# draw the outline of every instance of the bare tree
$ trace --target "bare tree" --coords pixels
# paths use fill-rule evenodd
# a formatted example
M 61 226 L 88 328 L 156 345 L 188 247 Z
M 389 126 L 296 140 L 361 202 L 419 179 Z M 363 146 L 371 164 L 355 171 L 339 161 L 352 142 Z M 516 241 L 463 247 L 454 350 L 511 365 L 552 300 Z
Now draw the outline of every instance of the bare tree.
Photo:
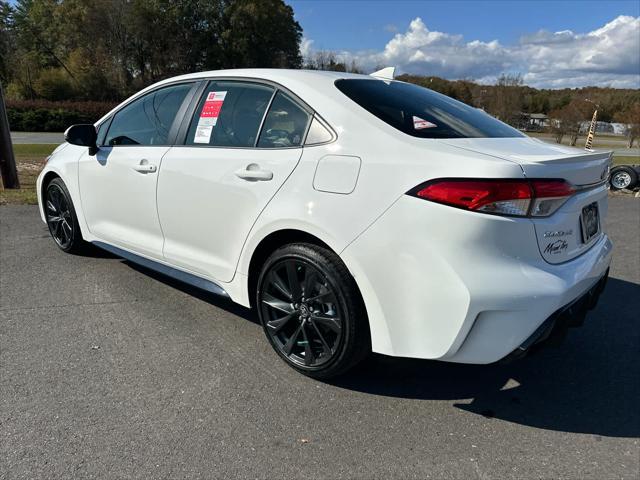
M 562 142 L 563 135 L 570 135 L 570 145 L 575 146 L 577 142 L 583 122 L 590 118 L 591 106 L 583 100 L 576 99 L 560 109 L 552 111 L 549 115 L 552 122 L 552 131 L 554 132 L 557 144 Z
M 491 91 L 491 97 L 487 99 L 487 110 L 493 115 L 503 121 L 509 123 L 513 123 L 517 120 L 522 109 L 522 104 L 523 98 L 522 94 L 523 80 L 521 74 L 502 74 L 498 79 L 495 87 Z
M 314 52 L 305 59 L 304 68 L 315 70 L 321 70 L 336 71 L 356 73 L 362 73 L 362 69 L 358 65 L 354 59 L 353 59 L 348 63 L 339 59 L 336 53 L 332 51 L 323 50 L 319 50 Z
M 632 105 L 624 111 L 617 113 L 614 117 L 616 121 L 625 124 L 625 134 L 628 140 L 627 147 L 632 148 L 635 140 L 640 136 L 640 101 Z

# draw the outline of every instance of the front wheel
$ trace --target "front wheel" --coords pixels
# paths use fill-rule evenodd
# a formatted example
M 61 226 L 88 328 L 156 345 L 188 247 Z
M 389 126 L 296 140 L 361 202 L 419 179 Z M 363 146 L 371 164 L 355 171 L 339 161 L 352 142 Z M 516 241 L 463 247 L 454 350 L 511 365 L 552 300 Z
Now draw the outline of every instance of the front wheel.
M 364 306 L 355 282 L 344 264 L 336 254 L 326 249 L 310 244 L 292 244 L 276 250 L 264 264 L 259 277 L 256 298 L 257 310 L 266 335 L 276 352 L 293 368 L 309 376 L 317 378 L 329 378 L 341 374 L 364 358 L 370 350 L 370 335 Z
M 68 253 L 74 253 L 79 251 L 85 246 L 78 223 L 76 213 L 69 193 L 63 181 L 59 178 L 55 178 L 46 187 L 44 198 L 44 209 L 47 225 L 50 233 L 55 242 L 60 249 Z

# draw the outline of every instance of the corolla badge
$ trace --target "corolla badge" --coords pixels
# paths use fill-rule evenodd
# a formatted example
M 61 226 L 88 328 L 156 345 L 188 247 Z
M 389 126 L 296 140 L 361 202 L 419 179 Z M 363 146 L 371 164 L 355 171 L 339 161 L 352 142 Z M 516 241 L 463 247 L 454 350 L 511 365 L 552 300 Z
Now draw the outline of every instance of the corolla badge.
M 555 241 L 548 244 L 544 250 L 544 253 L 549 254 L 559 254 L 565 251 L 568 247 L 568 242 L 564 240 L 560 239 Z
M 564 230 L 550 231 L 544 232 L 544 238 L 559 237 L 573 235 L 573 231 L 574 230 L 570 229 L 568 230 Z

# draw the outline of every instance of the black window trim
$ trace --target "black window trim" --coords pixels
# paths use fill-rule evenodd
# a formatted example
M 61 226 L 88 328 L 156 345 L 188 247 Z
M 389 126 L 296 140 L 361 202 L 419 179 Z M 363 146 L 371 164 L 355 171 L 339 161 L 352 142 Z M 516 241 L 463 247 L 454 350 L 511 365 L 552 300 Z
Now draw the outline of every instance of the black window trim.
M 115 116 L 128 106 L 141 99 L 155 93 L 164 88 L 191 84 L 191 88 L 187 93 L 181 105 L 176 113 L 174 120 L 169 130 L 168 136 L 166 144 L 147 145 L 142 144 L 108 145 L 109 144 L 97 145 L 104 148 L 139 147 L 171 147 L 175 145 L 178 137 L 179 130 L 184 114 L 201 82 L 198 78 L 192 80 L 182 80 L 166 83 L 147 91 L 142 94 L 137 95 L 119 107 L 117 111 L 113 112 L 105 121 L 110 123 L 109 124 L 103 140 L 107 140 Z M 96 128 L 98 128 L 105 122 L 101 122 Z
M 278 83 L 270 80 L 251 77 L 221 76 L 219 77 L 205 77 L 201 78 L 201 85 L 191 102 L 183 118 L 180 126 L 178 135 L 173 146 L 179 146 L 193 148 L 243 149 L 260 150 L 274 150 L 297 149 L 304 148 L 306 139 L 312 122 L 314 117 L 318 118 L 329 130 L 332 136 L 331 140 L 326 142 L 310 145 L 305 147 L 324 145 L 334 142 L 337 138 L 335 131 L 317 112 L 292 91 Z M 209 85 L 215 82 L 228 82 L 251 83 L 270 87 L 274 89 L 272 96 L 266 108 L 253 146 L 248 147 L 242 146 L 220 146 L 204 144 L 186 144 L 187 136 L 190 124 L 196 109 Z M 263 126 L 272 103 L 279 90 L 287 96 L 303 110 L 308 114 L 307 124 L 300 145 L 285 147 L 261 147 L 257 146 Z

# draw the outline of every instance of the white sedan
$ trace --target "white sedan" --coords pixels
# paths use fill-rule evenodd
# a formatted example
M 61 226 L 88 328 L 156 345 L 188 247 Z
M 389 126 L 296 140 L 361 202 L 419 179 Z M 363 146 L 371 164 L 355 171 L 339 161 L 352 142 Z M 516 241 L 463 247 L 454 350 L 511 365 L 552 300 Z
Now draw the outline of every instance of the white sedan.
M 72 253 L 90 243 L 145 266 L 256 309 L 269 342 L 284 361 L 307 375 L 323 379 L 344 372 L 372 351 L 388 355 L 484 364 L 523 354 L 549 338 L 561 337 L 569 326 L 579 325 L 605 285 L 613 247 L 603 228 L 607 207 L 607 178 L 611 155 L 552 145 L 532 139 L 479 110 L 424 88 L 393 80 L 389 69 L 367 76 L 333 72 L 249 69 L 197 73 L 164 80 L 129 98 L 94 125 L 75 125 L 66 130 L 66 142 L 50 156 L 37 184 L 41 215 L 60 249 Z

